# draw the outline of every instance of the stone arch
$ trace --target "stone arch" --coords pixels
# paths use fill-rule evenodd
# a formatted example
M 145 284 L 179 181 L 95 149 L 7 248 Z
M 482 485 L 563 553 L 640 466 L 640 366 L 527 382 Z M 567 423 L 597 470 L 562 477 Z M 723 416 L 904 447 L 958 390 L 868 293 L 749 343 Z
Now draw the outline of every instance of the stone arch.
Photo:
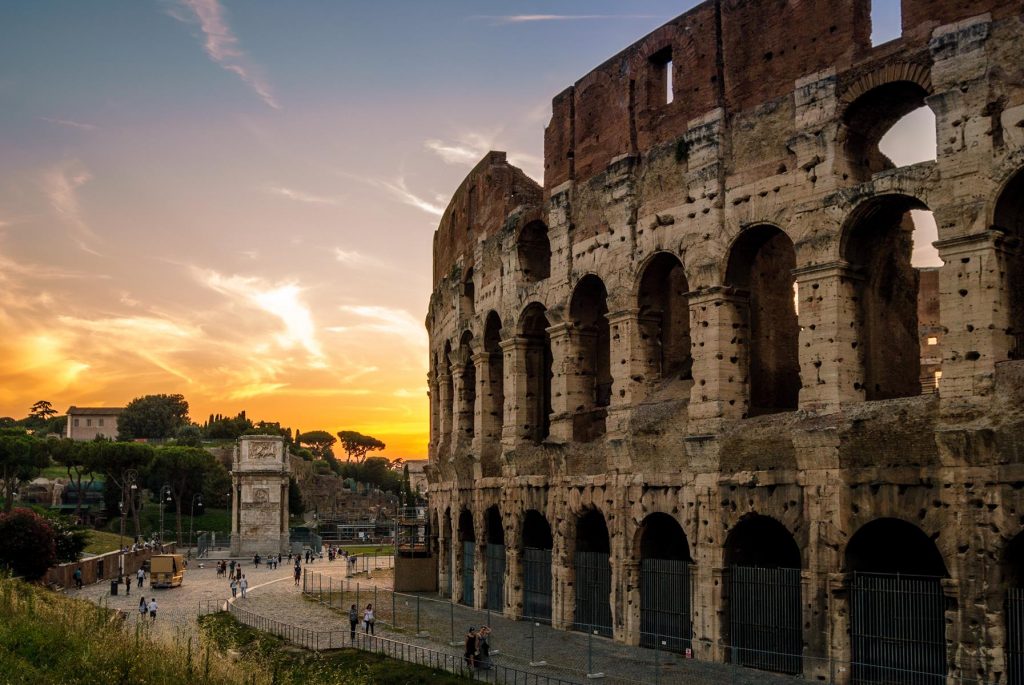
M 461 335 L 458 356 L 459 366 L 462 372 L 460 388 L 460 397 L 455 401 L 458 413 L 458 423 L 460 430 L 460 438 L 469 441 L 475 437 L 475 413 L 477 386 L 476 366 L 473 359 L 474 351 L 474 340 L 472 332 L 468 330 Z
M 575 604 L 573 626 L 574 630 L 595 631 L 599 634 L 611 637 L 613 633 L 611 603 L 612 589 L 611 585 L 610 536 L 605 517 L 599 509 L 591 507 L 580 512 L 575 523 L 575 532 L 573 565 Z
M 930 73 L 925 66 L 908 63 L 896 63 L 862 76 L 849 87 L 840 98 L 842 108 L 840 141 L 844 156 L 847 173 L 857 181 L 869 180 L 873 174 L 896 166 L 879 150 L 879 143 L 886 132 L 901 119 L 913 111 L 926 106 L 926 98 L 932 91 Z
M 915 525 L 897 518 L 877 518 L 861 526 L 848 542 L 844 556 L 845 569 L 853 574 L 850 584 L 850 635 L 854 682 L 877 681 L 879 676 L 916 671 L 924 682 L 930 675 L 937 680 L 947 675 L 945 601 L 940 578 L 948 577 L 947 567 L 934 541 Z
M 692 363 L 688 303 L 687 294 L 690 289 L 682 263 L 675 255 L 669 252 L 659 251 L 650 256 L 643 265 L 637 284 L 637 293 L 636 297 L 642 345 L 648 368 L 657 369 L 657 378 L 664 379 L 673 378 L 692 379 Z
M 552 559 L 553 537 L 549 522 L 541 512 L 535 509 L 528 509 L 523 514 L 520 540 L 521 562 L 521 575 L 523 591 L 523 618 L 546 623 L 551 623 L 552 581 Z
M 526 407 L 524 421 L 525 437 L 538 445 L 549 437 L 552 406 L 552 398 L 551 387 L 553 372 L 552 368 L 553 360 L 550 334 L 546 331 L 550 326 L 545 308 L 540 303 L 532 303 L 524 309 L 519 321 L 519 330 L 524 340 L 523 351 L 525 364 Z
M 748 344 L 745 349 L 749 404 L 748 416 L 796 409 L 801 385 L 799 363 L 799 327 L 795 302 L 795 277 L 796 255 L 793 243 L 787 234 L 775 225 L 759 224 L 747 228 L 738 235 L 729 249 L 725 277 L 725 283 L 736 290 L 737 306 L 741 309 L 740 320 L 746 324 Z
M 802 604 L 801 553 L 792 533 L 779 521 L 771 517 L 758 514 L 747 514 L 730 530 L 725 542 L 725 562 L 728 568 L 728 582 L 723 585 L 725 614 L 722 637 L 729 646 L 732 662 L 765 670 L 795 674 L 802 672 L 803 635 Z
M 640 646 L 663 648 L 680 653 L 691 646 L 692 632 L 690 568 L 692 561 L 688 539 L 679 522 L 668 513 L 654 512 L 644 518 L 635 534 L 634 553 L 640 564 Z
M 463 316 L 470 317 L 474 315 L 475 311 L 475 294 L 474 271 L 473 267 L 469 267 L 466 272 L 460 284 L 460 308 Z
M 475 606 L 474 595 L 475 581 L 476 533 L 472 513 L 468 508 L 463 508 L 460 512 L 458 526 L 458 538 L 461 544 L 460 566 L 461 574 L 461 595 L 460 602 L 468 606 Z
M 542 220 L 538 219 L 526 224 L 520 232 L 516 244 L 519 267 L 525 281 L 530 282 L 537 282 L 550 277 L 551 249 L 547 226 Z
M 992 214 L 992 226 L 1005 232 L 1015 246 L 1007 258 L 1003 287 L 1009 308 L 1007 319 L 1008 326 L 1007 333 L 1010 337 L 1007 356 L 1011 359 L 1024 359 L 1024 243 L 1024 169 L 1018 169 L 1006 180 L 997 197 Z
M 495 504 L 487 508 L 484 513 L 483 529 L 484 535 L 485 575 L 486 587 L 484 592 L 485 606 L 490 610 L 503 611 L 505 604 L 505 588 L 506 552 L 504 527 L 500 507 Z
M 850 215 L 842 232 L 841 244 L 842 258 L 851 265 L 854 275 L 853 288 L 857 311 L 855 348 L 860 359 L 861 373 L 860 387 L 866 400 L 886 399 L 919 395 L 922 387 L 921 346 L 918 317 L 920 273 L 912 264 L 914 226 L 910 211 L 929 209 L 921 200 L 906 194 L 887 194 L 870 198 L 856 206 Z
M 570 339 L 571 351 L 570 360 L 578 360 L 579 368 L 564 372 L 575 379 L 574 387 L 568 392 L 570 396 L 570 411 L 575 413 L 573 424 L 573 436 L 578 441 L 584 442 L 592 440 L 604 434 L 606 410 L 610 403 L 612 390 L 612 381 L 610 361 L 610 327 L 608 319 L 607 291 L 603 280 L 594 274 L 587 274 L 579 280 L 575 286 L 570 300 L 569 315 L 573 326 Z
M 501 436 L 504 419 L 504 356 L 500 346 L 502 326 L 501 317 L 492 309 L 485 318 L 482 346 L 482 353 L 486 355 L 482 365 L 486 368 L 486 381 L 481 383 L 482 397 L 481 410 L 482 436 L 486 442 L 481 449 L 489 456 L 496 452 Z
M 444 345 L 440 363 L 439 374 L 441 390 L 441 397 L 444 404 L 441 409 L 441 420 L 442 444 L 448 445 L 451 443 L 454 413 L 456 409 L 456 399 L 454 395 L 454 389 L 451 368 L 455 361 L 450 340 L 446 340 Z

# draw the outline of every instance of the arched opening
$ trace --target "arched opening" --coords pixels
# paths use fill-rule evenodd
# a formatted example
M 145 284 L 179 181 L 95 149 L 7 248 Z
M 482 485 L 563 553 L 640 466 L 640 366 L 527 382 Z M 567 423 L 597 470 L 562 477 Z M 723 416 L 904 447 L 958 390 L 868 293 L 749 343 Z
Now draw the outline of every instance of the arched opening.
M 873 174 L 907 164 L 935 158 L 936 136 L 934 113 L 919 110 L 928 109 L 925 102 L 928 92 L 922 84 L 912 80 L 897 80 L 874 87 L 859 95 L 846 109 L 843 116 L 844 145 L 848 175 L 857 181 L 869 181 Z M 899 126 L 886 141 L 886 151 L 882 150 L 882 140 L 899 122 Z M 919 126 L 912 136 L 908 135 L 914 123 Z
M 537 220 L 527 224 L 520 233 L 517 245 L 518 260 L 523 279 L 528 282 L 536 282 L 548 278 L 550 274 L 551 251 L 547 226 L 541 221 Z
M 851 653 L 854 683 L 944 683 L 947 671 L 945 628 L 945 603 L 940 579 L 948 576 L 945 564 L 933 540 L 912 524 L 895 518 L 883 518 L 871 521 L 860 528 L 849 541 L 845 555 L 846 570 L 852 573 L 850 599 Z
M 476 375 L 476 370 L 473 358 L 473 334 L 467 330 L 461 338 L 459 354 L 459 360 L 462 367 L 462 378 L 459 397 L 457 402 L 459 414 L 459 427 L 463 438 L 471 441 L 475 434 Z
M 748 416 L 796 409 L 801 385 L 799 369 L 799 327 L 794 297 L 795 285 L 794 269 L 796 265 L 795 249 L 788 235 L 774 226 L 760 225 L 743 230 L 731 248 L 725 282 L 736 290 L 739 300 L 740 314 L 748 329 L 748 343 L 746 354 L 749 399 Z
M 525 349 L 526 361 L 526 405 L 525 428 L 526 436 L 536 444 L 543 442 L 550 434 L 552 362 L 553 362 L 550 337 L 546 329 L 550 326 L 543 305 L 535 303 L 528 306 L 523 314 L 521 329 L 526 342 Z
M 1003 556 L 1001 569 L 1003 581 L 1006 587 L 1006 594 L 1004 614 L 1006 635 L 1006 665 L 1009 685 L 1024 685 L 1024 533 L 1018 533 L 1008 544 Z
M 728 568 L 729 582 L 724 586 L 730 591 L 726 600 L 727 628 L 725 638 L 730 647 L 732 663 L 770 671 L 794 674 L 801 673 L 803 647 L 801 593 L 801 555 L 793 536 L 781 523 L 770 517 L 759 515 L 746 516 L 730 531 L 725 544 L 725 561 Z
M 660 648 L 681 653 L 691 646 L 692 631 L 691 616 L 691 590 L 690 571 L 691 559 L 687 537 L 676 519 L 666 513 L 655 513 L 646 517 L 640 526 L 640 586 L 641 646 Z
M 994 227 L 1003 231 L 1014 240 L 1013 254 L 1007 258 L 1003 288 L 1007 294 L 1008 316 L 1008 328 L 1007 333 L 1011 338 L 1008 355 L 1008 359 L 1024 359 L 1024 170 L 1018 170 L 999 194 L 993 218 Z
M 488 355 L 487 360 L 488 381 L 485 390 L 483 411 L 481 419 L 486 422 L 484 437 L 488 439 L 489 443 L 488 447 L 496 447 L 501 436 L 504 414 L 504 357 L 500 347 L 502 323 L 500 318 L 496 312 L 491 311 L 486 318 L 484 333 L 484 352 Z
M 453 598 L 453 578 L 455 571 L 455 548 L 452 542 L 453 528 L 452 521 L 451 509 L 446 507 L 443 520 L 443 530 L 440 536 L 441 540 L 441 560 L 440 564 L 444 571 L 444 581 L 441 592 L 442 596 L 451 599 Z
M 576 385 L 572 393 L 576 399 L 576 406 L 569 408 L 575 411 L 573 426 L 574 439 L 581 442 L 593 440 L 605 433 L 607 408 L 611 402 L 612 378 L 610 368 L 610 328 L 607 316 L 607 293 L 603 280 L 592 274 L 584 277 L 575 287 L 570 303 L 570 317 L 573 324 L 572 339 L 574 350 L 573 358 L 579 361 L 575 377 Z
M 470 606 L 475 606 L 474 599 L 475 536 L 472 514 L 467 509 L 463 509 L 460 514 L 459 521 L 459 538 L 462 544 L 462 564 L 461 568 L 462 576 L 462 588 L 461 603 Z
M 655 370 L 657 379 L 692 379 L 692 364 L 687 293 L 689 288 L 682 264 L 676 256 L 664 251 L 655 255 L 647 265 L 641 278 L 638 293 L 639 320 L 642 341 L 648 368 Z
M 441 407 L 442 443 L 447 446 L 451 443 L 453 420 L 456 405 L 451 368 L 455 360 L 453 358 L 451 342 L 446 340 L 441 360 L 441 366 L 438 371 L 440 381 L 442 406 Z
M 577 520 L 574 562 L 575 581 L 573 586 L 575 590 L 575 609 L 573 625 L 574 630 L 592 631 L 608 637 L 612 637 L 610 542 L 607 526 L 603 515 L 598 509 L 589 509 Z
M 522 533 L 522 554 L 523 618 L 549 624 L 551 620 L 552 574 L 551 568 L 553 541 L 550 525 L 542 513 L 535 510 L 527 510 L 524 515 Z
M 486 608 L 495 611 L 503 611 L 505 604 L 505 595 L 504 582 L 506 563 L 504 532 L 499 506 L 495 505 L 487 509 L 485 515 L 486 547 L 485 559 L 486 563 Z
M 475 312 L 475 296 L 474 273 L 473 268 L 469 268 L 460 286 L 460 307 L 462 315 L 468 317 L 473 316 Z
M 927 255 L 917 255 L 917 248 L 936 229 L 926 206 L 917 199 L 902 195 L 886 195 L 869 200 L 857 208 L 851 217 L 844 238 L 843 255 L 856 273 L 853 288 L 857 311 L 855 347 L 862 365 L 861 388 L 867 401 L 911 396 L 936 389 L 941 375 L 941 342 L 943 333 L 938 307 L 938 272 L 934 263 L 918 268 L 915 262 L 918 258 L 927 259 Z

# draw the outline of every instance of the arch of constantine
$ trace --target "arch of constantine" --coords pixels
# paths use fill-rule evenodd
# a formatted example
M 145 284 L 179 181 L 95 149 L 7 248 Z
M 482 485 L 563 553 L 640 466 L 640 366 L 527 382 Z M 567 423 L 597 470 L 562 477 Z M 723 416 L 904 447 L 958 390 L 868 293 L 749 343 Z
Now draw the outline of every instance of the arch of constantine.
M 943 682 L 944 675 L 1024 684 L 1024 15 L 1018 0 L 902 0 L 902 36 L 872 46 L 870 0 L 709 0 L 643 38 L 556 95 L 546 131 L 544 187 L 491 151 L 455 191 L 434 237 L 433 292 L 426 321 L 430 336 L 430 512 L 441 593 L 467 604 L 650 647 L 656 641 L 699 658 L 827 679 L 831 662 L 846 663 L 838 682 Z M 879 148 L 886 131 L 922 106 L 934 115 L 935 158 L 905 165 Z M 930 211 L 938 233 L 925 239 L 915 223 Z M 920 266 L 914 255 L 934 248 L 942 266 Z

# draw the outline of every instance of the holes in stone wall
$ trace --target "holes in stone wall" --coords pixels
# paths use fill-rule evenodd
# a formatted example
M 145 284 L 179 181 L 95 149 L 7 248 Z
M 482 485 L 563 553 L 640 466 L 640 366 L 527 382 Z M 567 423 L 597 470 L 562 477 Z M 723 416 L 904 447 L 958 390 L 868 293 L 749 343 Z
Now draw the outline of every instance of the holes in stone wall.
M 543 442 L 549 435 L 550 431 L 552 366 L 553 362 L 550 337 L 546 329 L 550 326 L 543 306 L 536 302 L 527 307 L 522 316 L 520 328 L 526 341 L 525 352 L 526 388 L 525 437 L 536 444 Z
M 473 268 L 469 268 L 467 271 L 460 287 L 460 307 L 462 315 L 468 317 L 472 316 L 475 312 L 475 295 L 474 272 Z
M 573 358 L 578 360 L 579 367 L 576 371 L 581 384 L 579 391 L 579 406 L 571 408 L 577 412 L 574 421 L 573 430 L 575 439 L 584 442 L 594 439 L 605 433 L 605 408 L 610 404 L 612 385 L 610 366 L 610 328 L 607 316 L 607 292 L 603 281 L 591 273 L 581 279 L 574 290 L 570 303 L 570 317 L 574 326 L 572 333 Z
M 525 226 L 520 234 L 517 249 L 519 266 L 525 280 L 529 282 L 536 282 L 548 278 L 550 273 L 551 249 L 546 225 L 540 221 L 534 221 Z
M 796 264 L 795 250 L 791 240 L 783 231 L 771 225 L 760 225 L 745 229 L 731 249 L 725 282 L 736 289 L 741 301 L 741 317 L 748 325 L 747 365 L 749 384 L 749 416 L 789 410 L 797 408 L 800 387 L 799 350 L 799 327 L 794 300 L 795 279 L 792 272 Z
M 663 252 L 654 256 L 643 271 L 638 292 L 639 321 L 641 336 L 649 366 L 657 371 L 658 376 L 663 379 L 673 378 L 692 379 L 692 366 L 688 301 L 686 296 L 689 286 L 681 263 L 678 258 L 669 253 Z

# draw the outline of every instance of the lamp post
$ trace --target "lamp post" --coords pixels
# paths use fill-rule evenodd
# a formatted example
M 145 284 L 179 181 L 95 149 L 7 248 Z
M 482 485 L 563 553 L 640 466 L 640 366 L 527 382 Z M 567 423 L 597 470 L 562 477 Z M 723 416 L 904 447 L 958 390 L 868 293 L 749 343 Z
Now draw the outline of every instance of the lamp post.
M 171 502 L 171 488 L 168 484 L 164 484 L 161 488 L 159 497 L 160 501 L 160 515 L 159 519 L 160 523 L 160 528 L 158 540 L 161 545 L 163 544 L 164 520 L 164 515 L 165 505 Z
M 190 513 L 189 545 L 190 555 L 191 553 L 194 517 L 194 510 L 197 503 L 202 507 L 202 497 L 201 493 L 195 493 L 192 498 Z

